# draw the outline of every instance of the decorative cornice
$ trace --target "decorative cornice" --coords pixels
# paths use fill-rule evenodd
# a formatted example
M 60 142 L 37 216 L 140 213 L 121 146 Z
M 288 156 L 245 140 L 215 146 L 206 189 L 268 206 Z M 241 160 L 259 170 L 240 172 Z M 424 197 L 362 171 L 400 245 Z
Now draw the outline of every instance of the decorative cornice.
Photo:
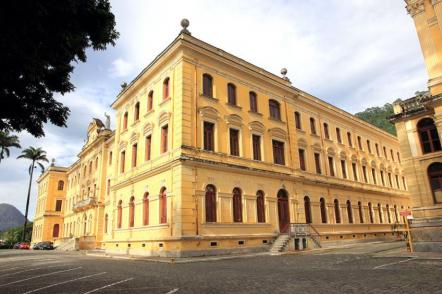
M 424 2 L 424 0 L 406 0 L 407 6 L 406 4 L 406 8 L 408 12 L 412 17 L 425 11 Z M 435 2 L 434 0 L 433 2 Z
M 199 113 L 201 117 L 211 119 L 216 121 L 218 120 L 220 116 L 218 111 L 214 108 L 209 106 L 207 106 L 199 109 Z
M 261 122 L 255 121 L 253 121 L 249 123 L 249 129 L 254 132 L 261 133 L 261 134 L 264 133 L 265 129 L 265 127 Z

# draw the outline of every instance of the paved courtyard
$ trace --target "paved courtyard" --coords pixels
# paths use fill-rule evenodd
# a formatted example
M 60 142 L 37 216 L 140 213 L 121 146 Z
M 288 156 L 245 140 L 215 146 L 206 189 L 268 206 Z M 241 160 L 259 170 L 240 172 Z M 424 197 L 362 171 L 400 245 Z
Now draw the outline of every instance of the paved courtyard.
M 28 251 L 0 251 L 0 293 L 183 293 L 442 293 L 442 259 L 409 257 L 398 249 L 401 243 L 373 243 L 348 247 L 343 249 L 312 252 L 307 254 L 297 254 L 278 256 L 263 256 L 185 263 L 169 263 L 88 256 L 77 252 L 72 253 Z

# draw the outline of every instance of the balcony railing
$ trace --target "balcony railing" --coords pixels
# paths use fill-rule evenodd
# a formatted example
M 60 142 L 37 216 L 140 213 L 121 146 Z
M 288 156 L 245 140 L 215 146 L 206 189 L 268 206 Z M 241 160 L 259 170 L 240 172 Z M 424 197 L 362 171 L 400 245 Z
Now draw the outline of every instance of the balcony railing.
M 93 207 L 97 205 L 97 201 L 96 201 L 95 197 L 89 197 L 91 198 L 87 198 L 78 202 L 73 205 L 73 210 L 75 211 L 79 211 L 87 209 Z

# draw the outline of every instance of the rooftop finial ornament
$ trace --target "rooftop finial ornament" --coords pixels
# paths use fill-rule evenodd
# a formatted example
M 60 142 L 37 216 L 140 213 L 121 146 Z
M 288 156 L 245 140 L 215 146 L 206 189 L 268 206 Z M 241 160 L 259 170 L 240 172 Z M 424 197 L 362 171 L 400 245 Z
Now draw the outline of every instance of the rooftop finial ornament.
M 181 20 L 181 23 L 182 29 L 180 33 L 182 33 L 186 34 L 191 35 L 190 31 L 187 30 L 187 26 L 188 27 L 190 23 L 188 19 L 185 18 Z
M 55 166 L 55 158 L 52 158 L 51 162 L 51 166 Z
M 287 70 L 286 68 L 282 68 L 280 72 L 281 72 L 282 76 L 283 79 L 289 82 L 290 82 L 289 78 L 285 75 L 287 75 Z

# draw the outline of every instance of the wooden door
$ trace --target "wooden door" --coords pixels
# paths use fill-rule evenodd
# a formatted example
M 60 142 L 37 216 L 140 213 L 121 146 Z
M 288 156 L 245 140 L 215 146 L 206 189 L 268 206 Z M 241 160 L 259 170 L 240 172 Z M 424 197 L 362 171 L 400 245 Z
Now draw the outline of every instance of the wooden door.
M 288 232 L 289 224 L 289 216 L 288 197 L 285 195 L 278 195 L 278 213 L 279 225 L 280 233 L 286 233 Z

